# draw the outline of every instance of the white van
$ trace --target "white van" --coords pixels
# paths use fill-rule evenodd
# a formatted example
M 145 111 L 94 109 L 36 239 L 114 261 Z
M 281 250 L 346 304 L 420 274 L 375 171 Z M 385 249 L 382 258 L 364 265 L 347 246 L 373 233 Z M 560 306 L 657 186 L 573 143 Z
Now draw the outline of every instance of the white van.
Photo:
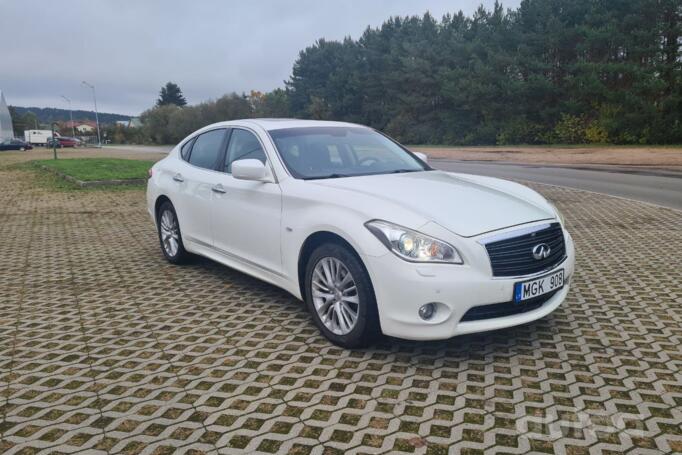
M 24 130 L 24 141 L 32 145 L 46 146 L 48 139 L 52 137 L 52 130 L 40 130 L 35 129 L 31 130 Z M 55 137 L 60 137 L 59 133 L 55 132 Z

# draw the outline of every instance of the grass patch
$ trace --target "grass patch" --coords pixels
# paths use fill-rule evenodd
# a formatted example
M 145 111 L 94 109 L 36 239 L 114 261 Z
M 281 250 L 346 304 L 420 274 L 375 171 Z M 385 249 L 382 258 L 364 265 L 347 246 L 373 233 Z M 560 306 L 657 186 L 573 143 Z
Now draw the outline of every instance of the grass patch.
M 140 179 L 145 179 L 149 168 L 154 164 L 150 161 L 107 158 L 73 158 L 71 159 L 45 160 L 33 161 L 34 165 L 39 167 L 44 166 L 56 171 L 70 176 L 82 181 L 115 180 Z
M 146 184 L 105 185 L 90 187 L 82 187 L 52 172 L 46 171 L 34 161 L 13 163 L 4 167 L 7 171 L 17 171 L 31 173 L 31 182 L 37 186 L 50 191 L 70 192 L 91 191 L 111 191 L 120 192 L 145 190 Z

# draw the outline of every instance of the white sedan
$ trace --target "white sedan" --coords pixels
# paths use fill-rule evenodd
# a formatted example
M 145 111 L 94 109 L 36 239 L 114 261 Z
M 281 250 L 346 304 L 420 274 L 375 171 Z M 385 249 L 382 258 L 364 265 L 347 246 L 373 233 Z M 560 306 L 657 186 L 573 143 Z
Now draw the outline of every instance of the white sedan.
M 204 256 L 278 286 L 305 302 L 316 324 L 326 337 L 340 346 L 352 348 L 368 345 L 378 333 L 405 339 L 430 340 L 513 326 L 542 318 L 557 308 L 567 295 L 574 268 L 574 245 L 556 208 L 536 192 L 519 184 L 499 179 L 439 171 L 428 166 L 425 155 L 412 152 L 373 129 L 349 123 L 275 119 L 256 119 L 217 123 L 192 133 L 151 169 L 147 192 L 148 210 L 157 227 L 162 252 L 171 263 L 183 263 L 191 253 Z

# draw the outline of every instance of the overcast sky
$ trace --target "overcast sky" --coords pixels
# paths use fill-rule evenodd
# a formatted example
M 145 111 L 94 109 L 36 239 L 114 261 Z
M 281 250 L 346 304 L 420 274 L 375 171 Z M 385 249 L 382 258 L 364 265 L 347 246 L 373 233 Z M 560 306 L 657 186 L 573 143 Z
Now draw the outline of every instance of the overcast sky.
M 92 110 L 92 94 L 80 84 L 83 79 L 96 86 L 99 111 L 137 115 L 153 104 L 162 85 L 169 80 L 178 83 L 191 105 L 230 92 L 267 91 L 283 86 L 300 51 L 322 37 L 328 39 L 358 38 L 367 26 L 377 27 L 391 15 L 420 15 L 428 10 L 439 20 L 444 13 L 462 11 L 470 15 L 480 3 L 490 8 L 495 0 L 240 0 L 149 1 L 99 0 L 0 0 L 0 38 L 3 42 L 0 58 L 0 87 L 10 105 L 67 108 L 61 94 L 72 99 L 74 109 Z M 503 1 L 504 7 L 517 7 L 520 0 Z

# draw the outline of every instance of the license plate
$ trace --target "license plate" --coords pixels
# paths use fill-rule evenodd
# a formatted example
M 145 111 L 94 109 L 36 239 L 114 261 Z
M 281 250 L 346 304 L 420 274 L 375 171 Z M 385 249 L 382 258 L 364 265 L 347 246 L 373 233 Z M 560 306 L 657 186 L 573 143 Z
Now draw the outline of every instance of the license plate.
M 519 303 L 554 291 L 564 286 L 564 270 L 561 269 L 545 276 L 528 281 L 515 283 L 514 292 L 514 302 Z

